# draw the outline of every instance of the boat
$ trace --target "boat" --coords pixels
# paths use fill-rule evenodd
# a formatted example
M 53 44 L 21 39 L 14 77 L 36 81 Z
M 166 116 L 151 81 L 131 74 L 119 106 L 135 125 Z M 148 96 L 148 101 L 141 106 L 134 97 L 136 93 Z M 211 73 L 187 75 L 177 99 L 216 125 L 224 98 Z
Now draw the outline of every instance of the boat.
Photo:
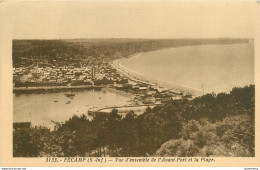
M 75 96 L 75 94 L 71 94 L 73 93 L 69 94 L 65 94 L 66 97 L 71 97 Z

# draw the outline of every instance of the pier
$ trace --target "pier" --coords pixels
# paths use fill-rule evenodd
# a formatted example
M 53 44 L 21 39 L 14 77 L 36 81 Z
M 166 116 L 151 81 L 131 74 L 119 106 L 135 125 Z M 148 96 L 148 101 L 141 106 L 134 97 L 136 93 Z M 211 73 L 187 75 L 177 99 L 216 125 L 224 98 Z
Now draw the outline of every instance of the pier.
M 13 92 L 18 92 L 35 91 L 40 91 L 57 90 L 62 90 L 66 89 L 64 90 L 80 89 L 101 89 L 105 87 L 103 86 L 97 86 L 89 85 L 85 85 L 83 86 L 46 86 L 30 87 L 15 87 L 13 88 Z
M 153 108 L 159 105 L 155 105 L 156 104 L 152 105 L 146 105 L 130 106 L 121 106 L 107 107 L 95 110 L 94 108 L 89 110 L 88 111 L 88 115 L 95 116 L 93 115 L 100 114 L 108 114 L 114 109 L 118 110 L 118 113 L 121 114 L 125 114 L 131 112 L 129 111 L 134 111 L 136 114 L 143 113 L 148 107 Z

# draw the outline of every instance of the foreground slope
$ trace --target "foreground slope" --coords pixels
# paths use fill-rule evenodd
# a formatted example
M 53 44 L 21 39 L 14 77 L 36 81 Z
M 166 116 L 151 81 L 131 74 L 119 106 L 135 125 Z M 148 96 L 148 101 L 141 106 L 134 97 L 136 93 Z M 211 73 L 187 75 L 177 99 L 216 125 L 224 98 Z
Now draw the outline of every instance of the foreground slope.
M 138 116 L 131 111 L 123 117 L 114 110 L 109 114 L 103 114 L 95 116 L 90 122 L 84 114 L 80 117 L 74 116 L 63 124 L 57 124 L 57 130 L 51 131 L 37 127 L 33 128 L 15 129 L 13 135 L 14 157 L 51 156 L 137 156 L 194 156 L 251 157 L 255 156 L 255 86 L 252 85 L 241 88 L 233 88 L 230 93 L 208 94 L 195 99 L 191 101 L 185 100 L 173 101 L 168 103 L 163 106 L 159 106 L 152 109 L 148 108 L 144 113 Z

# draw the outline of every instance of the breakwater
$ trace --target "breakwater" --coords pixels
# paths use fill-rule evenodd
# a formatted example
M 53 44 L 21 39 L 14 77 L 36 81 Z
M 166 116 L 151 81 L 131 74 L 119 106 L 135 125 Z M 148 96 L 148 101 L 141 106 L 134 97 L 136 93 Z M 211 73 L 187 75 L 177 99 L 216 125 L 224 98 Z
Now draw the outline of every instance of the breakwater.
M 65 90 L 82 89 L 93 89 L 100 90 L 105 86 L 92 86 L 86 85 L 84 86 L 47 86 L 31 87 L 14 87 L 13 90 L 14 93 L 33 92 L 50 91 L 60 91 Z

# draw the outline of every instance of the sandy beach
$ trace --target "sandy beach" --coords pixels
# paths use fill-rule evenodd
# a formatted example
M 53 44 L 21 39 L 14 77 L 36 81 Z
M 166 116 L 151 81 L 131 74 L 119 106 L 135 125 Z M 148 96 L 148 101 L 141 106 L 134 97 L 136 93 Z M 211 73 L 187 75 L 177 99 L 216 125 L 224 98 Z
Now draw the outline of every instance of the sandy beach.
M 192 94 L 194 96 L 199 96 L 203 95 L 203 91 L 198 89 L 181 85 L 176 84 L 169 82 L 161 80 L 154 79 L 150 77 L 147 76 L 135 71 L 128 68 L 123 65 L 123 62 L 127 61 L 127 60 L 135 58 L 140 56 L 143 53 L 136 53 L 138 54 L 131 55 L 126 58 L 118 59 L 113 61 L 112 64 L 115 69 L 117 69 L 117 71 L 124 75 L 131 80 L 136 82 L 150 84 L 148 85 L 156 86 L 169 89 L 173 89 L 174 90 Z
M 140 53 L 139 53 L 135 55 L 131 55 L 131 57 L 114 60 L 112 63 L 112 66 L 119 72 L 125 76 L 129 79 L 136 82 L 149 84 L 151 85 L 155 85 L 157 84 L 153 82 L 146 78 L 145 77 L 145 76 L 139 73 L 129 69 L 123 66 L 122 65 L 121 63 L 126 60 L 130 58 L 132 58 L 136 57 L 140 55 Z

